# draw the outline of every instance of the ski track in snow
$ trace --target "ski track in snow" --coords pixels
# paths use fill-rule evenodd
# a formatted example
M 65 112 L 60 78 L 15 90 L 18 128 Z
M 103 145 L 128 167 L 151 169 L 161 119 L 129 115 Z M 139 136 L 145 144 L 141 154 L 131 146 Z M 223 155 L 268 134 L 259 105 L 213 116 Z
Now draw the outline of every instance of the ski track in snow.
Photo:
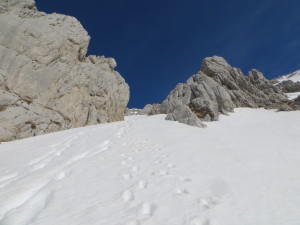
M 47 205 L 51 200 L 52 191 L 49 187 L 50 185 L 67 177 L 71 172 L 71 165 L 88 157 L 92 157 L 97 155 L 104 151 L 108 150 L 111 144 L 109 139 L 91 148 L 87 151 L 84 151 L 74 155 L 67 161 L 56 164 L 56 160 L 66 152 L 71 151 L 77 141 L 86 142 L 85 132 L 80 134 L 81 135 L 69 137 L 58 143 L 50 146 L 51 150 L 40 157 L 32 160 L 27 164 L 30 172 L 19 176 L 17 172 L 0 177 L 0 189 L 18 182 L 20 183 L 24 181 L 25 187 L 9 190 L 7 194 L 1 199 L 0 206 L 0 225 L 25 225 L 30 224 Z M 35 180 L 34 173 L 47 167 L 54 167 L 39 175 L 42 177 L 43 182 L 36 182 L 31 180 Z M 45 180 L 43 176 L 47 177 Z
M 53 143 L 26 162 L 15 171 L 8 171 L 0 175 L 0 225 L 32 225 L 45 224 L 44 217 L 48 218 L 46 225 L 52 224 L 61 225 L 70 224 L 74 225 L 81 224 L 143 225 L 228 225 L 225 220 L 220 220 L 217 215 L 228 214 L 224 209 L 232 209 L 232 218 L 240 209 L 241 205 L 236 204 L 239 200 L 223 177 L 218 177 L 218 170 L 214 171 L 217 167 L 214 162 L 191 158 L 185 158 L 185 150 L 175 157 L 172 149 L 151 139 L 151 136 L 144 135 L 141 131 L 134 128 L 138 126 L 139 119 L 131 119 L 124 122 L 107 125 L 94 126 L 81 132 L 70 131 L 62 132 L 62 136 L 57 143 Z M 227 156 L 215 151 L 212 146 L 219 146 L 216 139 L 215 143 L 210 144 L 212 154 L 216 154 L 213 160 L 225 161 Z M 207 173 L 207 168 L 212 171 L 208 178 L 204 176 L 202 181 L 196 174 L 202 174 L 204 169 Z M 243 221 L 244 216 L 240 213 L 239 221 L 229 225 L 254 224 Z M 198 160 L 200 165 L 196 168 L 184 168 L 183 165 L 198 165 Z M 193 132 L 199 130 L 183 125 L 177 126 L 193 130 Z M 234 151 L 229 147 L 222 147 L 223 151 Z M 70 214 L 65 207 L 75 208 Z M 237 157 L 237 161 L 242 160 L 233 152 L 232 157 Z M 89 222 L 85 218 L 94 218 Z M 251 162 L 250 158 L 244 164 Z M 69 184 L 69 189 L 63 189 Z M 57 209 L 56 201 L 60 203 Z M 232 164 L 230 160 L 227 168 Z M 64 213 L 60 215 L 62 209 Z

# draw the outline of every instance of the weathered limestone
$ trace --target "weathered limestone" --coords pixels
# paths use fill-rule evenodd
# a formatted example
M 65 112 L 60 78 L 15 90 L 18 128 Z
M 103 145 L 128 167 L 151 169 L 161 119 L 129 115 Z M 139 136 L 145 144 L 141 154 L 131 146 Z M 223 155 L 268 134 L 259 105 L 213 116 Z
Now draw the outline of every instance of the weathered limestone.
M 275 108 L 281 107 L 289 111 L 290 107 L 285 103 L 286 97 L 282 91 L 273 85 L 264 77 L 262 73 L 256 70 L 251 70 L 248 77 L 245 77 L 240 69 L 231 67 L 222 57 L 215 56 L 206 58 L 202 61 L 201 70 L 196 74 L 189 78 L 186 83 L 177 85 L 175 89 L 171 92 L 161 106 L 161 111 L 170 115 L 171 118 L 175 118 L 173 115 L 175 110 L 175 109 L 182 108 L 181 106 L 186 106 L 199 118 L 204 121 L 216 121 L 221 113 L 225 114 L 233 111 L 235 107 L 250 107 L 254 108 L 258 107 Z M 187 123 L 188 119 L 184 121 L 181 118 L 183 116 L 179 117 L 181 122 Z M 185 115 L 191 116 L 191 114 L 186 113 Z M 204 125 L 200 124 L 201 128 Z
M 141 115 L 153 115 L 160 114 L 161 112 L 161 104 L 148 104 L 138 113 Z
M 293 109 L 294 110 L 300 110 L 300 95 L 295 99 L 293 101 L 293 107 L 292 105 Z
M 37 11 L 33 0 L 0 0 L 0 128 L 0 141 L 7 141 L 75 127 L 122 120 L 129 98 L 129 88 L 119 73 L 114 70 L 117 64 L 113 58 L 109 58 L 93 56 L 85 56 L 87 51 L 90 38 L 88 34 L 77 20 L 73 17 L 57 14 L 47 14 Z
M 190 110 L 190 108 L 184 105 L 179 105 L 181 106 L 176 107 L 172 112 L 167 115 L 166 120 L 177 121 L 191 126 L 202 127 L 206 127 L 206 125 L 202 123 L 200 119 Z
M 300 92 L 300 82 L 294 82 L 290 80 L 286 80 L 288 81 L 284 81 L 276 85 L 276 86 L 284 92 L 286 93 L 299 92 Z

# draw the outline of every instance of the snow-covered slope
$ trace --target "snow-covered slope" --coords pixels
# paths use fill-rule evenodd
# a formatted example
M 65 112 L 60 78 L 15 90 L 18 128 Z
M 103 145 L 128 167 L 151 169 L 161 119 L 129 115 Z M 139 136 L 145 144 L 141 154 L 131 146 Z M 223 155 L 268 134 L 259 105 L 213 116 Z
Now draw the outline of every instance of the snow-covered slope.
M 287 95 L 289 100 L 292 100 L 296 98 L 300 95 L 300 92 L 294 92 L 292 93 L 286 93 L 286 95 Z
M 285 81 L 290 80 L 294 82 L 300 82 L 300 70 L 298 70 L 294 72 L 293 73 L 282 76 L 278 78 L 275 79 L 279 82 L 279 83 Z
M 290 112 L 278 113 L 261 109 L 237 109 L 230 117 L 221 116 L 220 121 L 215 123 L 208 123 L 208 129 L 202 129 L 164 120 L 164 114 L 150 117 L 140 116 L 127 117 L 127 121 L 69 130 L 17 141 L 0 145 L 0 225 L 7 225 L 218 225 L 299 225 L 300 217 L 300 147 L 300 112 Z

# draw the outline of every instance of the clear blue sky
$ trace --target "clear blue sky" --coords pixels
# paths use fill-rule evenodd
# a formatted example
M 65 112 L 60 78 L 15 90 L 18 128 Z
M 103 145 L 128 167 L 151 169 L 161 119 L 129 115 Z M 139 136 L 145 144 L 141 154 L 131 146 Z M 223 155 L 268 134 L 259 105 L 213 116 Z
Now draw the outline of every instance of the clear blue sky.
M 48 13 L 55 12 L 74 16 L 80 21 L 91 37 L 88 54 L 104 55 L 115 58 L 118 64 L 117 69 L 129 84 L 131 93 L 129 107 L 142 107 L 148 103 L 159 103 L 163 101 L 171 90 L 180 82 L 184 81 L 199 70 L 202 59 L 209 56 L 218 55 L 224 57 L 232 66 L 241 68 L 245 75 L 250 69 L 255 68 L 263 72 L 268 79 L 300 69 L 300 0 L 294 0 L 157 0 L 80 0 L 36 0 L 36 4 L 39 9 Z

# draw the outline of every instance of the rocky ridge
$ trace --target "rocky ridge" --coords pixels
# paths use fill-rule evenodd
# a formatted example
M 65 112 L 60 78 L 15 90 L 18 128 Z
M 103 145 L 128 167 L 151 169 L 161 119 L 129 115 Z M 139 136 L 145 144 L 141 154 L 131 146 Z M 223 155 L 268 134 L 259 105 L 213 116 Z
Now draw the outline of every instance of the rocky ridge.
M 272 82 L 284 92 L 287 93 L 300 92 L 300 70 L 298 70 L 294 72 L 286 75 L 281 76 L 272 80 Z
M 146 115 L 150 116 L 152 115 L 161 114 L 161 104 L 146 104 L 143 109 L 131 108 L 132 109 L 127 108 L 125 112 L 126 117 L 127 116 L 136 115 Z
M 283 81 L 277 84 L 276 86 L 281 89 L 284 93 L 287 93 L 300 92 L 300 82 L 294 82 L 290 80 L 285 80 L 287 81 Z
M 190 125 L 204 128 L 204 124 L 200 121 L 216 121 L 221 113 L 233 112 L 235 107 L 249 107 L 253 108 L 264 107 L 269 109 L 273 108 L 275 109 L 288 110 L 292 109 L 284 93 L 264 77 L 262 73 L 254 69 L 249 72 L 248 76 L 245 76 L 240 69 L 230 66 L 223 57 L 213 56 L 204 59 L 199 72 L 191 77 L 184 83 L 179 83 L 163 102 L 161 106 L 161 112 L 168 114 L 166 119 L 178 121 Z
M 55 131 L 100 123 L 123 120 L 124 113 L 129 99 L 129 88 L 122 77 L 115 69 L 117 65 L 114 59 L 101 56 L 86 56 L 90 37 L 79 21 L 72 17 L 54 13 L 48 14 L 37 11 L 34 0 L 0 0 L 0 141 L 6 141 L 33 136 Z

